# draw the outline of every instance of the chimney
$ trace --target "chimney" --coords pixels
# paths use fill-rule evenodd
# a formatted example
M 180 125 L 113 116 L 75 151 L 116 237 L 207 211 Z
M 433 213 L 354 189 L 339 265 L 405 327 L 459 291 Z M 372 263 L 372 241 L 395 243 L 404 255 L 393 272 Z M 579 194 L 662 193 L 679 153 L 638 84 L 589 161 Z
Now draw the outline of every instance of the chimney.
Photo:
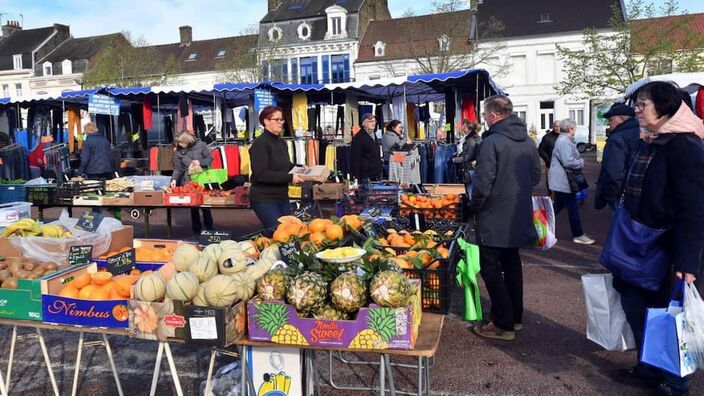
M 268 12 L 272 12 L 272 11 L 276 10 L 283 1 L 284 0 L 268 0 Z
M 5 38 L 9 37 L 11 35 L 17 31 L 23 30 L 18 21 L 14 21 L 8 20 L 10 21 L 7 21 L 6 25 L 2 26 L 2 37 Z
M 192 27 L 190 26 L 181 26 L 180 28 L 179 26 L 180 38 L 180 44 L 183 45 L 189 45 L 192 41 Z

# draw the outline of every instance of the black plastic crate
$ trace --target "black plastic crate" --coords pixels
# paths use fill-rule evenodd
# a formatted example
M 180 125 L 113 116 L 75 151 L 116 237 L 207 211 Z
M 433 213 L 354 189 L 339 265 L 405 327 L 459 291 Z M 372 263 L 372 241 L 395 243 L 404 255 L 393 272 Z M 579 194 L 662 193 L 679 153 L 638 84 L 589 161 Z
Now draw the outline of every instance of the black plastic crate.
M 101 194 L 105 192 L 105 185 L 104 181 L 91 181 L 86 182 L 70 181 L 59 184 L 56 190 L 56 201 L 60 203 L 72 203 L 75 196 L 90 194 Z
M 48 205 L 56 203 L 56 184 L 47 184 L 45 185 L 40 185 L 26 186 L 27 194 L 27 202 L 30 202 L 36 205 Z
M 26 201 L 26 187 L 23 185 L 16 185 L 9 184 L 5 185 L 0 185 L 0 203 L 22 202 Z

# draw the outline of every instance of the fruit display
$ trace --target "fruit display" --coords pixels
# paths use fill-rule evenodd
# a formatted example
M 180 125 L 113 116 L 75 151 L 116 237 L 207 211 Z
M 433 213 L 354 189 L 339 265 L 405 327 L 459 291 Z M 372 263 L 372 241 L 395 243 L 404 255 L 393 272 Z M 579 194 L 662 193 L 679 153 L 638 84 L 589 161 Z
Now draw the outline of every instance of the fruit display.
M 351 229 L 357 231 L 362 228 L 363 222 L 357 215 L 347 215 L 340 218 L 326 219 L 316 218 L 307 223 L 302 222 L 301 220 L 293 216 L 284 216 L 278 219 L 280 224 L 274 231 L 271 240 L 265 237 L 257 237 L 254 242 L 258 247 L 267 246 L 271 241 L 275 242 L 285 243 L 294 240 L 300 242 L 302 248 L 308 251 L 317 251 L 325 247 L 336 246 L 340 244 Z
M 90 300 L 122 300 L 130 298 L 130 290 L 134 282 L 138 280 L 138 277 L 131 275 L 124 275 L 114 276 L 108 272 L 96 272 L 92 273 L 84 272 L 75 276 L 70 280 L 58 291 L 57 295 L 63 297 L 75 299 Z
M 10 237 L 14 236 L 19 237 L 33 237 L 37 236 L 41 237 L 58 238 L 69 238 L 73 236 L 71 232 L 61 225 L 57 224 L 40 224 L 37 221 L 30 218 L 26 218 L 15 222 L 5 228 L 0 235 L 0 237 Z
M 33 280 L 52 273 L 63 267 L 58 264 L 41 262 L 25 257 L 0 257 L 0 288 L 7 289 L 17 289 L 18 285 L 18 280 L 22 279 Z
M 167 192 L 175 194 L 200 194 L 206 191 L 205 187 L 195 182 L 189 182 L 183 186 L 178 186 L 168 189 Z
M 134 180 L 126 177 L 119 177 L 121 178 L 116 178 L 108 180 L 107 179 L 105 183 L 107 192 L 121 192 L 130 190 L 134 188 Z
M 405 216 L 414 213 L 418 213 L 422 214 L 427 218 L 446 219 L 461 220 L 461 200 L 460 196 L 454 194 L 438 195 L 406 194 L 400 196 L 400 215 Z

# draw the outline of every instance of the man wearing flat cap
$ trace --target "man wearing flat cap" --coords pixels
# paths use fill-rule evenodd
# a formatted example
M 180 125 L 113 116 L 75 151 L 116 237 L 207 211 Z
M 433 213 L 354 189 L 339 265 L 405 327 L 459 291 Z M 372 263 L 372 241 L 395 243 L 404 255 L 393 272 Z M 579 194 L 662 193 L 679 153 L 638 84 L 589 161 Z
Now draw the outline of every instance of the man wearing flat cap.
M 362 128 L 353 137 L 351 145 L 351 153 L 350 157 L 351 165 L 351 175 L 362 183 L 367 183 L 372 180 L 378 180 L 382 177 L 383 169 L 383 163 L 381 157 L 380 147 L 375 138 L 376 117 L 371 113 L 367 113 L 362 116 Z
M 616 103 L 603 115 L 608 121 L 610 133 L 606 143 L 602 159 L 602 164 L 595 195 L 595 209 L 602 209 L 608 204 L 613 210 L 622 193 L 630 167 L 640 142 L 640 127 L 635 115 L 634 109 L 622 103 Z

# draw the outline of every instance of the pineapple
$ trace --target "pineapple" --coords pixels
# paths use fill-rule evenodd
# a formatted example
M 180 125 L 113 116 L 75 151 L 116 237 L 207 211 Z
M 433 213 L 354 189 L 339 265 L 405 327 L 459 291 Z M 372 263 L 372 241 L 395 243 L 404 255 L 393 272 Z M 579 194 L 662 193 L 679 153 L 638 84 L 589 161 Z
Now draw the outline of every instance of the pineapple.
M 369 328 L 362 331 L 352 340 L 348 346 L 351 349 L 387 349 L 389 340 L 396 335 L 396 318 L 394 310 L 390 308 L 370 308 L 368 311 L 368 322 Z
M 411 291 L 411 286 L 409 280 L 403 273 L 389 270 L 377 273 L 372 280 L 370 288 L 372 298 L 377 305 L 384 307 L 398 308 L 406 305 Z
M 258 326 L 268 332 L 271 337 L 271 342 L 276 343 L 294 345 L 309 345 L 306 339 L 298 329 L 288 323 L 287 307 L 283 304 L 269 303 L 264 303 L 259 305 L 255 319 Z
M 354 273 L 349 272 L 341 275 L 334 280 L 330 286 L 330 290 L 331 300 L 334 306 L 338 309 L 350 313 L 356 311 L 366 303 L 367 288 L 363 280 Z
M 327 293 L 327 284 L 321 275 L 310 272 L 305 272 L 293 279 L 288 289 L 287 296 L 288 302 L 300 313 L 306 314 L 323 305 L 325 301 Z
M 328 304 L 321 308 L 317 310 L 312 314 L 315 319 L 332 320 L 348 320 L 348 314 L 345 312 L 336 309 L 332 306 Z
M 257 292 L 261 300 L 270 302 L 273 301 L 283 301 L 287 288 L 291 278 L 282 270 L 276 269 L 269 271 L 257 280 Z

